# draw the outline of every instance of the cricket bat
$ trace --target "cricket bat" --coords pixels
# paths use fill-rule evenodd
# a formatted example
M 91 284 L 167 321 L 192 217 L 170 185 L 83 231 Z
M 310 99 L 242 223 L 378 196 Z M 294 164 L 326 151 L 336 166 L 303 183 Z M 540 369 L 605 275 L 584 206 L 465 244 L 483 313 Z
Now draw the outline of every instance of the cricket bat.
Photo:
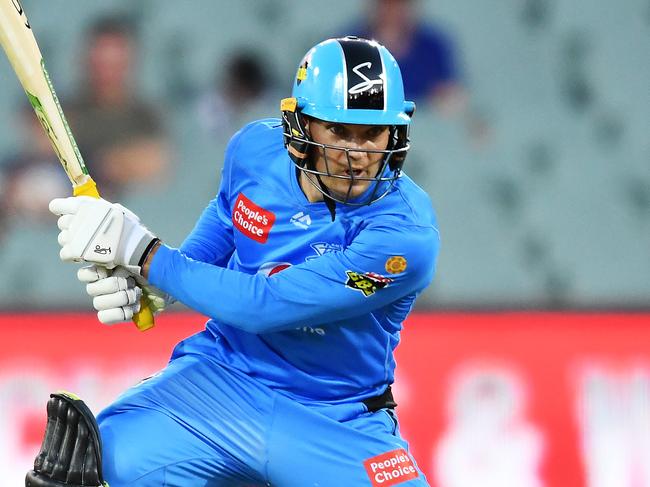
M 39 48 L 23 8 L 19 0 L 0 0 L 0 42 L 43 128 L 51 141 L 54 150 L 72 184 L 74 196 L 84 195 L 99 198 L 99 193 L 95 183 L 89 174 L 64 115 L 47 71 Z M 139 313 L 133 316 L 133 320 L 139 330 L 143 331 L 155 326 L 148 299 L 143 296 Z

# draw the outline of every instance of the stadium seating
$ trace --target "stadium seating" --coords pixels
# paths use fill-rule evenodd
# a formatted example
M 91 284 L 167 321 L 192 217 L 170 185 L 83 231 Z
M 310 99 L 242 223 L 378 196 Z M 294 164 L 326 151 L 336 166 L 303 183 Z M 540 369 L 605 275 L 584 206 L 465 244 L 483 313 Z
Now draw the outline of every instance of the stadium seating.
M 419 301 L 419 306 L 450 307 L 643 306 L 650 295 L 650 148 L 647 141 L 650 124 L 650 76 L 647 1 L 567 0 L 540 3 L 538 11 L 525 11 L 525 2 L 451 1 L 421 2 L 426 14 L 452 33 L 459 46 L 469 99 L 467 113 L 448 120 L 424 106 L 417 112 L 412 134 L 414 146 L 406 165 L 407 172 L 429 192 L 437 210 L 443 238 L 437 280 Z M 180 75 L 195 93 L 211 83 L 220 61 L 237 47 L 257 48 L 269 62 L 282 91 L 288 92 L 290 79 L 303 50 L 363 12 L 363 1 L 297 2 L 282 0 L 268 4 L 249 0 L 236 2 L 115 0 L 80 4 L 71 0 L 49 0 L 46 9 L 39 2 L 24 0 L 59 92 L 70 97 L 79 78 L 77 56 L 84 27 L 93 17 L 117 7 L 138 22 L 143 53 L 139 85 L 145 97 L 158 101 L 171 130 L 174 148 L 172 184 L 165 193 L 134 195 L 125 202 L 167 241 L 177 245 L 191 228 L 193 221 L 217 188 L 224 144 L 200 132 L 196 111 L 171 86 Z M 0 308 L 81 306 L 87 303 L 71 271 L 57 260 L 56 229 L 52 226 L 17 224 L 0 245 Z M 9 128 L 23 96 L 5 60 L 0 60 L 0 121 Z M 18 145 L 13 128 L 0 131 L 0 155 L 14 151 Z M 478 121 L 486 127 L 485 140 L 478 140 L 468 127 Z M 273 103 L 267 110 L 274 116 L 279 108 Z

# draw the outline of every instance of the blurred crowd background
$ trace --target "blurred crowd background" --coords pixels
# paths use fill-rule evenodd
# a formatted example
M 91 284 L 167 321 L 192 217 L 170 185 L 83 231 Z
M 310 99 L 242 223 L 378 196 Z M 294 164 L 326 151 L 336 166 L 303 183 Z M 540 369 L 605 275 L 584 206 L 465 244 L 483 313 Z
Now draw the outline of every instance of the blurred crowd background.
M 648 308 L 650 292 L 650 2 L 646 0 L 502 0 L 486 2 L 471 0 L 329 0 L 325 2 L 299 2 L 290 0 L 186 1 L 157 0 L 82 2 L 71 0 L 23 1 L 57 91 L 87 163 L 105 197 L 124 203 L 169 244 L 179 245 L 217 189 L 225 144 L 240 126 L 259 117 L 279 116 L 279 100 L 289 94 L 298 63 L 309 47 L 328 37 L 350 34 L 376 38 L 391 50 L 402 66 L 407 96 L 418 104 L 411 131 L 413 146 L 405 166 L 406 173 L 429 192 L 438 214 L 442 244 L 436 281 L 417 303 L 420 308 Z M 0 309 L 87 308 L 89 303 L 69 266 L 59 263 L 55 219 L 46 212 L 50 198 L 70 194 L 70 187 L 43 134 L 4 55 L 0 64 Z

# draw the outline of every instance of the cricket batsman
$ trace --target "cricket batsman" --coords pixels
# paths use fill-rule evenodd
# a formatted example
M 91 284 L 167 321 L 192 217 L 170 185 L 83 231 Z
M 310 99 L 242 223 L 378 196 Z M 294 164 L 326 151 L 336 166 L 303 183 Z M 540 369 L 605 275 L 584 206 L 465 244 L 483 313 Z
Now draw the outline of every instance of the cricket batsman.
M 48 404 L 48 425 L 42 450 L 26 480 L 28 486 L 179 486 L 376 487 L 429 485 L 400 434 L 391 388 L 395 366 L 393 353 L 400 340 L 402 325 L 417 297 L 433 278 L 439 246 L 439 234 L 430 199 L 402 170 L 409 147 L 408 129 L 415 105 L 405 100 L 400 70 L 389 50 L 373 41 L 348 37 L 327 40 L 310 49 L 298 67 L 291 98 L 281 100 L 282 117 L 252 122 L 233 136 L 226 150 L 220 189 L 179 249 L 164 245 L 132 212 L 118 204 L 83 196 L 52 200 L 50 210 L 58 216 L 60 258 L 65 261 L 90 263 L 78 272 L 104 324 L 128 320 L 138 309 L 142 288 L 158 296 L 158 309 L 175 299 L 210 318 L 204 330 L 177 344 L 167 368 L 127 391 L 95 419 L 78 397 L 55 393 Z

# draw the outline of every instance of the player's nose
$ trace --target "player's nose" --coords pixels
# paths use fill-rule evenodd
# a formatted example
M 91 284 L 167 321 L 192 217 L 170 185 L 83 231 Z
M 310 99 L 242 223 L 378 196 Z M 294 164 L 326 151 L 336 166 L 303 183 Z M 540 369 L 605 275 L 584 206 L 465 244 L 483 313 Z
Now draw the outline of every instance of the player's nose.
M 358 168 L 365 165 L 368 160 L 368 153 L 365 151 L 357 147 L 347 150 L 348 161 L 349 165 Z

